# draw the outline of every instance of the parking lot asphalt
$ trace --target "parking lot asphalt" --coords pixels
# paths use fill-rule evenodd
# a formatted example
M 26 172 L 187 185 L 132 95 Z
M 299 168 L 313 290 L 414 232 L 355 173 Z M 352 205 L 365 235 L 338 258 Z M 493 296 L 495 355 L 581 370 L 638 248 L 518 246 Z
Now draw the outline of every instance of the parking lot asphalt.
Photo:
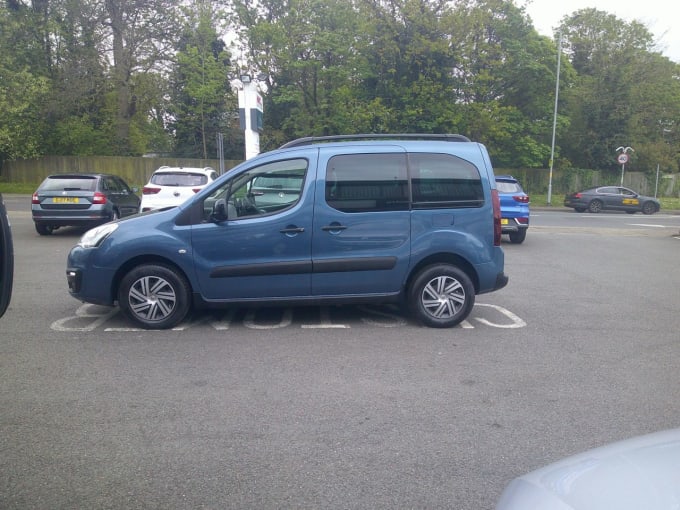
M 467 324 L 448 330 L 424 329 L 394 308 L 328 307 L 219 311 L 196 314 L 178 329 L 160 332 L 131 329 L 115 308 L 86 306 L 67 295 L 64 258 L 82 232 L 65 228 L 48 237 L 36 234 L 23 197 L 17 203 L 17 212 L 10 211 L 16 254 L 15 292 L 8 313 L 0 321 L 0 509 L 100 508 L 453 508 L 457 510 L 491 510 L 510 479 L 573 453 L 632 436 L 678 426 L 680 419 L 679 341 L 677 240 L 669 231 L 677 232 L 678 218 L 617 215 L 539 214 L 524 244 L 503 243 L 510 283 L 499 292 L 479 296 Z

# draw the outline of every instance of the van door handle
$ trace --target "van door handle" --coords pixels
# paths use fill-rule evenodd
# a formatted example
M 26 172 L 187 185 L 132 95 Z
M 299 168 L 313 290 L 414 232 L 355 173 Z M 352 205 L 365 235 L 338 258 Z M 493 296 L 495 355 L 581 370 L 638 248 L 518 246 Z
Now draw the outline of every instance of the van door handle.
M 303 227 L 288 227 L 281 230 L 280 231 L 281 233 L 286 234 L 293 234 L 305 232 Z
M 339 224 L 335 223 L 337 224 L 333 224 L 322 227 L 323 232 L 324 231 L 331 231 L 331 232 L 344 230 L 348 228 L 349 227 Z

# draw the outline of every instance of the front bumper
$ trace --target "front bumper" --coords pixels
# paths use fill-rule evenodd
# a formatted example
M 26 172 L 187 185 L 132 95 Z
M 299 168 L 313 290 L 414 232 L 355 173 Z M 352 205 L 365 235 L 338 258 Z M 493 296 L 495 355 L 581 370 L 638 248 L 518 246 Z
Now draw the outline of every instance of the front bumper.
M 67 268 L 66 272 L 67 280 L 68 287 L 71 294 L 77 294 L 81 291 L 82 283 L 82 271 L 78 269 Z
M 78 300 L 99 305 L 112 306 L 115 301 L 115 291 L 114 287 L 115 277 L 115 269 L 102 267 L 97 264 L 95 259 L 96 249 L 83 247 L 76 245 L 71 250 L 67 259 L 66 278 L 70 295 Z

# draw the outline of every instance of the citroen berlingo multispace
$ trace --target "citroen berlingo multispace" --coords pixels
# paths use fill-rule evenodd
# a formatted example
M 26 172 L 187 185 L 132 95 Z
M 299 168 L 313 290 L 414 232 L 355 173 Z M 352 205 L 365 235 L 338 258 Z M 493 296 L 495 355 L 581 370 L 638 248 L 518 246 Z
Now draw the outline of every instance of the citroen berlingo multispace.
M 314 305 L 356 303 L 403 302 L 417 321 L 432 327 L 452 327 L 468 317 L 477 295 L 500 289 L 507 284 L 501 240 L 500 209 L 491 162 L 485 146 L 460 135 L 358 135 L 302 138 L 239 164 L 179 206 L 152 211 L 90 229 L 70 252 L 67 263 L 67 280 L 71 296 L 86 302 L 113 306 L 117 303 L 126 317 L 138 326 L 151 329 L 172 328 L 185 319 L 192 307 L 275 305 Z

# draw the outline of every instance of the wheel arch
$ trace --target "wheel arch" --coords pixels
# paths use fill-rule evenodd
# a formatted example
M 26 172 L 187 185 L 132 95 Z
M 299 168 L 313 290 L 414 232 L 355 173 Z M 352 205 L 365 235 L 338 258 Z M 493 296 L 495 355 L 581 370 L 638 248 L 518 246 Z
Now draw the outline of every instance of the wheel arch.
M 418 262 L 411 270 L 405 284 L 405 290 L 407 293 L 413 281 L 423 268 L 436 264 L 444 263 L 455 266 L 465 272 L 472 282 L 476 293 L 479 293 L 480 284 L 478 275 L 472 264 L 464 258 L 459 255 L 451 253 L 436 253 L 428 256 Z
M 655 202 L 652 200 L 647 200 L 642 203 L 641 207 L 641 211 L 645 211 L 647 205 L 651 205 L 653 208 L 654 213 L 659 212 L 660 210 L 660 205 Z
M 120 283 L 125 275 L 134 268 L 146 264 L 154 264 L 168 267 L 178 272 L 186 281 L 189 286 L 190 293 L 193 294 L 194 290 L 192 280 L 184 269 L 170 259 L 156 255 L 142 255 L 130 259 L 123 264 L 118 268 L 112 281 L 112 286 L 110 290 L 113 301 L 117 301 L 118 292 L 120 287 Z

